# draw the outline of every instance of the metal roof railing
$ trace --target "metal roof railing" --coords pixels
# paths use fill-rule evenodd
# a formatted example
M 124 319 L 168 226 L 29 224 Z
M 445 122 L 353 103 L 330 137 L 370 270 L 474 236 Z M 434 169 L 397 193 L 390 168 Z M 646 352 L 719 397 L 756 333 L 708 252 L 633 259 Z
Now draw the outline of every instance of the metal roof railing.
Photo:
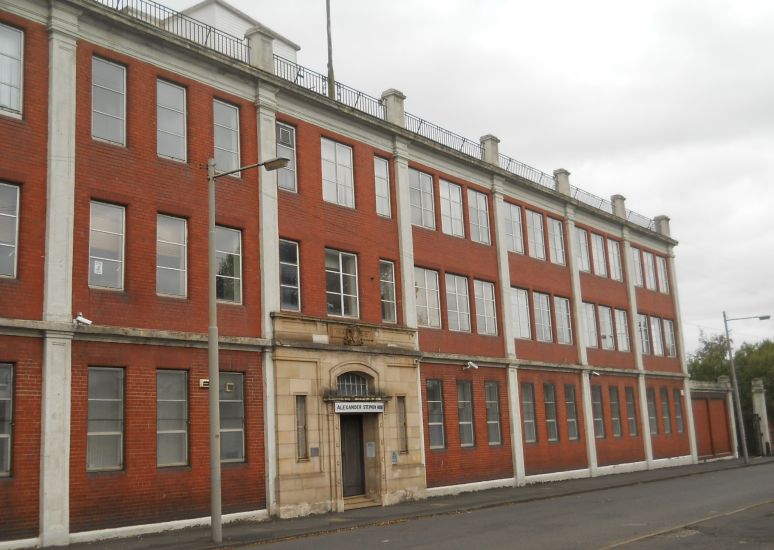
M 478 159 L 482 159 L 482 148 L 481 144 L 473 141 L 447 130 L 409 113 L 405 113 L 405 125 L 408 130 L 467 155 Z
M 499 154 L 499 164 L 501 168 L 513 174 L 553 190 L 556 190 L 556 182 L 554 177 L 548 174 L 505 155 Z

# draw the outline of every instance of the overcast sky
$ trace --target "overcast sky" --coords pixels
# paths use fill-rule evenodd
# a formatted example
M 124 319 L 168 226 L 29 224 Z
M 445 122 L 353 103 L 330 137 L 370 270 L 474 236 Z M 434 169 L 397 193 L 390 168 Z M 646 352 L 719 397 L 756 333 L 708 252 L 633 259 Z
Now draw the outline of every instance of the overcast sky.
M 681 243 L 675 249 L 686 351 L 696 351 L 700 329 L 710 336 L 723 332 L 722 311 L 733 317 L 774 313 L 774 3 L 769 0 L 540 0 L 331 0 L 335 75 L 339 81 L 376 97 L 390 87 L 406 93 L 406 110 L 475 141 L 489 132 L 501 138 L 500 152 L 550 173 L 560 167 L 570 170 L 572 184 L 606 198 L 618 192 L 627 198 L 627 207 L 649 217 L 669 215 L 673 237 Z M 234 6 L 300 45 L 299 63 L 322 74 L 326 72 L 325 0 L 230 0 Z M 732 323 L 735 344 L 774 337 L 774 321 L 751 320 Z M 173 9 L 184 9 L 195 0 L 158 0 Z

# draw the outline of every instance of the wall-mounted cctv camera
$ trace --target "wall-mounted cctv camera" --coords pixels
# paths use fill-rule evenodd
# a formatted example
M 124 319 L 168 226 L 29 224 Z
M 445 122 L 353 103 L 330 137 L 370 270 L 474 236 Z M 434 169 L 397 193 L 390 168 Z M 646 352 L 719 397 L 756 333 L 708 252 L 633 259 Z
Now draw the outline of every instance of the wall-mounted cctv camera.
M 80 325 L 87 326 L 92 325 L 92 321 L 89 319 L 83 316 L 82 312 L 78 312 L 78 313 L 73 322 L 74 322 L 75 325 Z
M 593 370 L 589 373 L 593 376 L 600 376 L 600 373 L 596 371 Z
M 464 367 L 463 366 L 463 370 L 469 370 L 473 369 L 474 370 L 479 368 L 478 365 L 471 361 L 468 361 Z

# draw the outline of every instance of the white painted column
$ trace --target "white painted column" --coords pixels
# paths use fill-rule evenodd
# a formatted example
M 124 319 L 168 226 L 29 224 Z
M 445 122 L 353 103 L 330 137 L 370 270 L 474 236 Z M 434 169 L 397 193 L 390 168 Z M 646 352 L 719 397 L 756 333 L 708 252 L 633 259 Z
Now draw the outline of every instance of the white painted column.
M 411 217 L 407 143 L 396 137 L 394 143 L 395 181 L 397 204 L 397 219 L 399 242 L 400 265 L 404 323 L 407 328 L 417 328 L 416 304 L 414 284 L 414 268 L 413 233 Z
M 507 389 L 509 401 L 509 416 L 511 427 L 510 431 L 512 448 L 512 458 L 516 486 L 524 486 L 526 477 L 525 470 L 523 440 L 518 375 L 518 371 L 516 365 L 509 365 L 508 370 L 508 385 Z
M 754 435 L 759 439 L 763 454 L 771 450 L 771 444 L 767 411 L 765 396 L 765 387 L 761 378 L 754 378 L 752 381 L 752 398 L 753 412 L 758 415 L 760 422 L 760 432 Z
M 566 250 L 566 261 L 571 274 L 572 302 L 575 314 L 573 317 L 573 328 L 578 351 L 578 360 L 579 364 L 584 366 L 588 365 L 587 348 L 585 325 L 585 317 L 583 309 L 583 301 L 577 257 L 575 234 L 575 210 L 573 205 L 567 203 L 566 208 L 566 219 L 567 235 L 565 248 Z
M 52 2 L 49 23 L 49 113 L 48 130 L 46 230 L 44 276 L 43 321 L 62 324 L 63 330 L 49 330 L 44 333 L 42 373 L 39 526 L 41 546 L 69 544 L 69 485 L 71 417 L 71 354 L 72 331 L 65 328 L 72 325 L 72 282 L 75 180 L 76 55 L 76 42 L 79 12 L 61 2 Z
M 598 467 L 596 447 L 596 439 L 594 429 L 593 410 L 592 403 L 590 377 L 590 371 L 584 370 L 581 377 L 582 387 L 581 386 L 582 398 L 582 403 L 584 415 L 584 424 L 586 437 L 587 455 L 588 464 L 590 475 L 594 478 L 598 473 Z
M 513 314 L 511 306 L 510 276 L 509 255 L 505 233 L 505 204 L 502 191 L 500 189 L 502 180 L 495 176 L 494 185 L 493 202 L 494 206 L 495 244 L 497 248 L 498 268 L 500 284 L 500 298 L 502 317 L 503 337 L 505 341 L 506 356 L 515 358 L 516 354 L 513 321 Z

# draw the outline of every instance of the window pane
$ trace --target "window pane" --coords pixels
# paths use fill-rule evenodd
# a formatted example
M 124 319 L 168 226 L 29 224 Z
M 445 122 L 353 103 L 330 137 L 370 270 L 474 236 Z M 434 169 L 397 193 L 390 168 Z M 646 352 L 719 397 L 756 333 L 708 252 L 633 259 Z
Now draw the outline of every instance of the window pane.
M 21 113 L 22 105 L 23 40 L 24 36 L 22 31 L 0 23 L 0 110 Z M 0 452 L 0 460 L 2 460 L 2 452 Z
M 494 290 L 494 284 L 490 282 L 475 280 L 474 284 L 476 308 L 477 333 L 481 334 L 492 335 L 497 335 L 497 327 L 496 310 Z
M 565 263 L 564 236 L 563 223 L 559 220 L 548 218 L 549 244 L 549 248 L 552 262 L 563 266 Z
M 462 190 L 461 186 L 457 185 L 441 179 L 439 182 L 439 191 L 441 212 L 442 228 L 443 233 L 460 237 L 464 237 L 463 221 Z
M 0 276 L 16 277 L 16 263 L 18 230 L 19 189 L 17 186 L 0 183 Z M 0 25 L 0 33 L 2 30 L 3 25 Z
M 601 387 L 599 386 L 592 386 L 591 390 L 592 398 L 592 408 L 594 428 L 595 438 L 605 438 L 605 433 L 604 418 Z
M 0 477 L 6 476 L 10 473 L 11 463 L 12 434 L 13 394 L 13 374 L 12 365 L 8 364 L 0 364 Z
M 157 293 L 161 294 L 181 296 L 186 296 L 187 249 L 186 220 L 162 215 L 157 215 Z
M 88 368 L 88 406 L 87 439 L 87 469 L 120 469 L 123 465 L 123 369 L 115 368 Z
M 656 408 L 655 397 L 655 390 L 651 388 L 646 389 L 647 403 L 648 412 L 649 420 L 649 424 L 651 435 L 658 435 L 658 424 Z
M 561 344 L 572 344 L 572 335 L 571 320 L 570 303 L 569 299 L 560 297 L 555 297 L 554 300 L 557 328 L 557 341 Z
M 591 268 L 590 263 L 588 237 L 586 230 L 575 227 L 575 235 L 577 252 L 578 268 L 580 271 L 589 272 Z
M 521 210 L 519 206 L 507 203 L 504 204 L 506 230 L 505 231 L 508 250 L 516 253 L 523 254 L 524 250 L 523 245 L 523 236 Z
M 440 315 L 440 300 L 438 284 L 438 274 L 436 271 L 415 267 L 415 287 L 417 314 L 417 321 L 419 326 L 441 328 Z
M 668 435 L 671 434 L 671 420 L 669 400 L 669 391 L 665 388 L 661 388 L 660 392 L 660 396 L 662 412 L 662 417 L 664 429 L 664 434 Z
M 378 157 L 374 157 L 375 190 L 376 200 L 376 210 L 377 214 L 389 218 L 391 215 L 391 205 L 389 173 L 389 162 L 385 159 Z
M 625 389 L 626 400 L 627 416 L 629 435 L 633 437 L 638 435 L 638 427 L 634 392 L 634 388 L 627 386 Z
M 281 309 L 292 311 L 300 311 L 300 277 L 298 255 L 298 243 L 292 241 L 280 240 L 279 245 L 280 289 Z
M 238 107 L 213 99 L 214 143 L 214 158 L 216 167 L 219 172 L 227 172 L 239 168 L 239 111 Z
M 602 349 L 609 350 L 615 350 L 615 343 L 613 331 L 612 309 L 606 306 L 599 306 L 599 322 L 600 334 Z
M 545 411 L 545 418 L 547 435 L 548 441 L 558 441 L 559 439 L 557 416 L 556 397 L 555 386 L 552 384 L 543 384 L 543 391 Z
M 397 320 L 396 295 L 395 284 L 394 265 L 391 261 L 380 260 L 380 294 L 382 317 L 382 321 L 394 324 Z
M 607 241 L 608 251 L 608 256 L 610 264 L 610 277 L 615 280 L 622 280 L 623 276 L 621 260 L 620 244 L 616 241 L 608 239 Z
M 643 276 L 641 258 L 640 250 L 634 246 L 630 248 L 631 255 L 631 259 L 633 270 L 634 282 L 635 286 L 643 287 Z
M 413 169 L 409 169 L 410 204 L 412 213 L 412 224 L 422 226 L 431 229 L 435 229 L 434 199 L 433 192 L 433 178 L 428 174 L 423 173 Z
M 125 107 L 125 68 L 121 66 L 93 56 L 92 61 L 92 137 L 121 145 L 125 143 L 124 137 L 125 125 L 124 117 Z
M 579 439 L 579 435 L 576 399 L 575 386 L 571 384 L 564 385 L 565 399 L 565 407 L 567 420 L 568 436 L 568 440 L 575 440 Z
M 630 349 L 628 326 L 628 318 L 626 310 L 615 310 L 616 332 L 616 340 L 619 351 L 628 352 Z
M 524 441 L 527 443 L 537 442 L 535 419 L 534 387 L 532 383 L 521 383 L 522 411 L 524 431 Z
M 326 295 L 329 314 L 350 317 L 358 317 L 357 257 L 352 254 L 326 249 Z
M 604 238 L 601 236 L 596 234 L 592 234 L 592 250 L 594 269 L 594 274 L 607 277 L 607 267 L 605 253 L 605 245 Z
M 277 170 L 277 183 L 279 188 L 291 191 L 296 191 L 296 143 L 295 128 L 278 122 L 276 126 L 277 158 L 289 158 L 288 166 Z
M 430 448 L 444 448 L 445 444 L 443 420 L 443 400 L 441 382 L 440 380 L 427 380 L 426 386 L 428 409 L 428 421 Z
M 473 410 L 472 397 L 472 386 L 471 382 L 465 381 L 457 381 L 458 417 L 461 447 L 474 446 Z
M 545 259 L 545 248 L 543 224 L 543 218 L 542 214 L 527 209 L 527 227 L 529 250 L 529 255 L 534 258 L 541 259 Z
M 354 187 L 352 171 L 352 151 L 351 147 L 331 141 L 325 138 L 321 138 L 321 157 L 323 164 L 323 197 L 325 201 L 349 207 L 354 209 Z
M 516 338 L 531 339 L 531 330 L 530 321 L 528 291 L 523 289 L 511 288 L 511 299 L 512 311 Z
M 161 80 L 157 80 L 157 152 L 159 156 L 185 161 L 186 157 L 186 92 L 184 88 Z
M 187 388 L 187 372 L 172 370 L 157 370 L 157 466 L 187 465 L 188 417 Z
M 614 437 L 621 437 L 622 434 L 620 406 L 618 388 L 614 386 L 610 386 L 609 388 L 610 408 L 611 414 L 612 432 Z
M 537 340 L 544 342 L 553 342 L 551 317 L 550 299 L 549 295 L 535 292 L 533 292 L 534 307 L 535 313 L 535 321 Z
M 308 458 L 307 422 L 307 416 L 306 395 L 296 395 L 296 439 L 297 457 L 300 459 Z
M 244 461 L 244 412 L 243 377 L 242 373 L 232 373 L 220 372 L 220 386 L 219 395 L 220 399 L 221 433 L 221 461 Z
M 241 303 L 241 232 L 237 230 L 216 226 L 215 240 L 216 244 L 216 260 L 217 264 L 216 281 L 216 295 L 218 300 Z
M 486 411 L 487 413 L 487 429 L 488 441 L 490 445 L 498 445 L 502 443 L 501 435 L 500 422 L 499 393 L 499 386 L 497 382 L 485 382 Z
M 468 200 L 471 240 L 484 244 L 490 244 L 490 239 L 488 204 L 487 195 L 468 188 Z

